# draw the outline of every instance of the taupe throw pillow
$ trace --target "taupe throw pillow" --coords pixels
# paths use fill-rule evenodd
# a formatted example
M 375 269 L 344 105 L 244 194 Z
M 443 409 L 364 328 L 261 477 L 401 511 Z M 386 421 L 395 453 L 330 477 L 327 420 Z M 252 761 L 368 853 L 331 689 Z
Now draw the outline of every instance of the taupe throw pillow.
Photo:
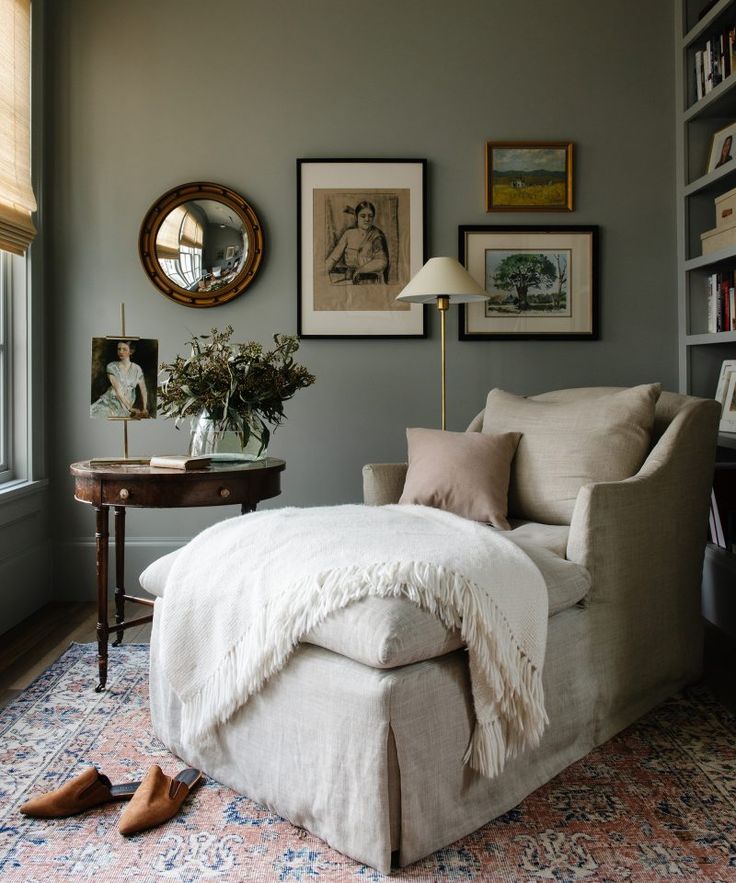
M 404 488 L 399 503 L 425 505 L 444 510 L 472 520 L 488 523 L 503 530 L 511 529 L 506 517 L 510 467 L 520 436 L 517 432 L 490 434 L 454 432 L 410 427 L 407 431 L 408 455 L 408 468 Z
M 569 524 L 578 492 L 583 485 L 594 482 L 622 480 L 636 474 L 650 450 L 655 404 L 661 390 L 659 383 L 621 389 L 612 388 L 568 390 L 525 398 L 495 388 L 488 394 L 481 433 L 521 432 L 522 436 L 511 471 L 508 512 L 511 516 L 552 524 Z

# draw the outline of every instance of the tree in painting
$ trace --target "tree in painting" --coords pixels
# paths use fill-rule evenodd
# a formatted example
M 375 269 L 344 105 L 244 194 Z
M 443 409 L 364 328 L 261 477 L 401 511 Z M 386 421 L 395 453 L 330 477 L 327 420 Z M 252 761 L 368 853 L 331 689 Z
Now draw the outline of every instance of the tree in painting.
M 557 270 L 549 258 L 541 254 L 524 254 L 520 253 L 511 255 L 503 259 L 494 275 L 494 283 L 499 289 L 507 291 L 515 289 L 518 299 L 518 310 L 523 311 L 529 309 L 528 296 L 529 289 L 546 290 L 551 289 L 558 276 Z

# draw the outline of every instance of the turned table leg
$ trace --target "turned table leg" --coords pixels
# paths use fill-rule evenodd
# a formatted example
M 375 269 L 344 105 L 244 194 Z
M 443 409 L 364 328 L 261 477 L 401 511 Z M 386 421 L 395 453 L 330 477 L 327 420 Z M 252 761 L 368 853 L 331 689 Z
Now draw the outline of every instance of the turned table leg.
M 96 692 L 101 692 L 105 690 L 107 675 L 108 647 L 108 613 L 107 609 L 108 593 L 108 553 L 109 537 L 108 510 L 106 506 L 95 507 L 96 517 L 96 570 L 98 613 L 97 631 L 99 682 L 96 688 Z
M 115 588 L 115 620 L 116 624 L 124 622 L 125 609 L 124 566 L 125 524 L 125 507 L 115 505 L 114 510 L 115 542 L 115 564 L 116 568 L 115 579 L 116 583 Z M 124 629 L 116 629 L 116 638 L 112 646 L 119 646 L 123 641 Z

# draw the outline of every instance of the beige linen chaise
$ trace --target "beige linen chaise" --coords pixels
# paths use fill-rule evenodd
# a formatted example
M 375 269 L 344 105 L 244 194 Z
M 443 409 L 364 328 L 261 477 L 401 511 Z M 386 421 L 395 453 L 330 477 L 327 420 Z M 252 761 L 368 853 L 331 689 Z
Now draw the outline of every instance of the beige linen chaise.
M 517 519 L 508 535 L 531 556 L 547 580 L 550 602 L 544 686 L 549 724 L 539 747 L 512 760 L 497 779 L 487 780 L 461 763 L 474 724 L 466 657 L 458 635 L 406 600 L 369 598 L 343 609 L 307 635 L 284 669 L 227 722 L 210 745 L 184 745 L 181 735 L 181 706 L 159 665 L 161 616 L 155 616 L 151 650 L 151 707 L 155 733 L 183 760 L 323 838 L 336 849 L 387 874 L 393 862 L 404 866 L 467 834 L 497 816 L 700 673 L 702 644 L 699 590 L 719 406 L 714 402 L 663 392 L 657 403 L 651 450 L 637 474 L 625 480 L 590 483 L 578 492 L 569 524 L 546 524 Z M 402 489 L 406 465 L 371 465 L 364 468 L 365 502 L 375 505 L 397 502 Z M 143 574 L 142 586 L 157 595 L 156 608 L 161 610 L 168 555 Z M 588 389 L 549 394 L 563 402 L 597 395 Z M 476 432 L 483 426 L 481 414 L 468 429 Z

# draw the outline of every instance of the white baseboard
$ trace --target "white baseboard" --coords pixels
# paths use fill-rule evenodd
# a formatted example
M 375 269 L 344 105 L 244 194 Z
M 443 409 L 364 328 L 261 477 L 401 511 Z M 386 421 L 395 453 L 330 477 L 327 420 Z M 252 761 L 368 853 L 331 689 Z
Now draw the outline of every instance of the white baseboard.
M 53 587 L 52 598 L 58 601 L 96 601 L 96 548 L 94 539 L 85 538 L 56 543 L 53 548 L 51 581 Z M 183 546 L 190 538 L 162 537 L 151 538 L 127 537 L 125 544 L 125 586 L 127 593 L 149 597 L 140 587 L 138 579 L 141 572 L 154 560 Z M 109 544 L 109 587 L 111 595 L 115 585 L 115 544 L 112 537 Z

